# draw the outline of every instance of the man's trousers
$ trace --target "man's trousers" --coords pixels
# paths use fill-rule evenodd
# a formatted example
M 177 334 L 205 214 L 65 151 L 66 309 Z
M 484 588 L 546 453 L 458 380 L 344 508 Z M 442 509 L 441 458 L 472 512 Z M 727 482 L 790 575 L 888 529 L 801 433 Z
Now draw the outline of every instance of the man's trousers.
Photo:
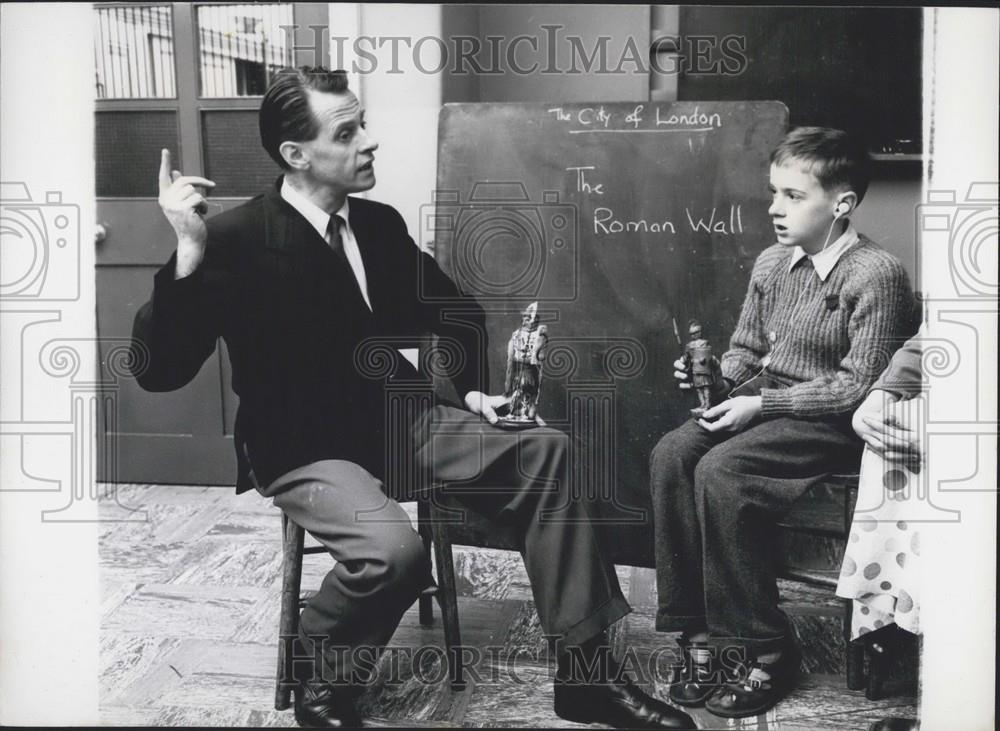
M 778 607 L 775 547 L 775 523 L 810 486 L 829 474 L 857 467 L 862 445 L 850 429 L 849 415 L 823 420 L 776 418 L 759 422 L 740 433 L 706 431 L 692 419 L 663 437 L 654 449 L 650 461 L 659 608 L 655 627 L 662 631 L 709 631 L 714 644 L 742 646 L 754 655 L 780 648 L 791 631 L 787 618 Z
M 524 560 L 543 631 L 562 645 L 581 644 L 631 611 L 619 587 L 616 573 L 600 549 L 587 504 L 573 493 L 567 479 L 569 436 L 550 428 L 509 431 L 491 426 L 480 417 L 463 409 L 439 405 L 427 412 L 415 428 L 414 453 L 416 467 L 429 475 L 433 489 L 444 489 L 480 514 L 521 527 L 524 532 Z M 404 612 L 433 580 L 422 542 L 399 504 L 385 495 L 382 482 L 358 465 L 344 460 L 324 460 L 293 469 L 260 491 L 328 549 L 336 563 L 301 614 L 298 655 L 317 653 L 316 641 L 326 665 L 321 669 L 326 680 L 341 682 L 364 677 L 395 630 Z

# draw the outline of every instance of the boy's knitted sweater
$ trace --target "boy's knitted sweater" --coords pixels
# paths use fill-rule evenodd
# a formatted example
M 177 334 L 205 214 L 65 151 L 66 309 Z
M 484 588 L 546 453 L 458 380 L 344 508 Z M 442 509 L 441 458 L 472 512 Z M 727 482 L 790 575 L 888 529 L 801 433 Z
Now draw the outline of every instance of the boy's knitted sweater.
M 761 252 L 754 265 L 747 294 L 729 349 L 720 360 L 724 377 L 739 385 L 763 370 L 790 385 L 784 389 L 761 389 L 763 416 L 814 417 L 852 411 L 861 403 L 872 384 L 888 364 L 893 353 L 913 329 L 914 297 L 902 263 L 862 235 L 857 242 L 844 252 L 825 281 L 821 281 L 808 256 L 803 258 L 789 271 L 792 250 L 778 243 Z

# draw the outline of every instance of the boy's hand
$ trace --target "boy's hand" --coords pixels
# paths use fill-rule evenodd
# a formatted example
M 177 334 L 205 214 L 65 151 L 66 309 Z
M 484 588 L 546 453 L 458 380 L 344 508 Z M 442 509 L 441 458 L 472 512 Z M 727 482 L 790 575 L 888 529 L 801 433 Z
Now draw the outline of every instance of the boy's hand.
M 738 396 L 729 399 L 705 411 L 697 423 L 703 428 L 710 432 L 728 431 L 733 432 L 738 432 L 744 429 L 760 415 L 762 408 L 761 396 Z
M 674 363 L 674 376 L 678 383 L 678 387 L 682 389 L 692 389 L 691 376 L 687 364 L 684 358 L 679 358 Z

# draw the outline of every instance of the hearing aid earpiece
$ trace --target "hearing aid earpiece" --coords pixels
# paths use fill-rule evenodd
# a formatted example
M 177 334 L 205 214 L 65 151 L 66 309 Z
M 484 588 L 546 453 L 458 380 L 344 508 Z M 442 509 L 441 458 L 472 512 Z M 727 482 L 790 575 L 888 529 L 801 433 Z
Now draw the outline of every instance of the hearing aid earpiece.
M 850 205 L 847 201 L 842 201 L 837 204 L 834 213 L 834 217 L 838 218 L 843 216 L 850 212 Z

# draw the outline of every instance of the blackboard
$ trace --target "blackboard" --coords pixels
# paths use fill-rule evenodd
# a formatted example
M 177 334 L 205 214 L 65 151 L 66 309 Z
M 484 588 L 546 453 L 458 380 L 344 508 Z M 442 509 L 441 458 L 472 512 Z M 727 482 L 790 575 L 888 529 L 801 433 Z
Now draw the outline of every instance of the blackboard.
M 719 59 L 718 49 L 704 59 L 681 66 L 676 97 L 681 100 L 711 99 L 726 100 L 778 99 L 791 110 L 790 125 L 838 126 L 865 142 L 872 153 L 921 153 L 922 121 L 922 7 L 730 7 L 686 5 L 679 9 L 680 28 L 684 38 L 727 39 L 741 50 L 742 63 L 732 65 L 735 73 L 706 73 Z
M 754 258 L 774 240 L 768 216 L 768 155 L 786 131 L 788 112 L 781 102 L 735 102 L 560 104 L 448 104 L 439 115 L 438 186 L 434 208 L 425 215 L 423 237 L 444 269 L 487 310 L 492 393 L 502 392 L 506 345 L 524 307 L 535 300 L 551 335 L 543 383 L 540 410 L 549 423 L 573 433 L 581 445 L 575 458 L 574 481 L 601 496 L 609 520 L 646 522 L 646 516 L 628 508 L 647 504 L 648 455 L 660 436 L 686 419 L 695 397 L 676 388 L 671 366 L 682 350 L 674 334 L 674 321 L 685 342 L 688 318 L 698 318 L 719 355 L 725 350 L 744 298 Z

